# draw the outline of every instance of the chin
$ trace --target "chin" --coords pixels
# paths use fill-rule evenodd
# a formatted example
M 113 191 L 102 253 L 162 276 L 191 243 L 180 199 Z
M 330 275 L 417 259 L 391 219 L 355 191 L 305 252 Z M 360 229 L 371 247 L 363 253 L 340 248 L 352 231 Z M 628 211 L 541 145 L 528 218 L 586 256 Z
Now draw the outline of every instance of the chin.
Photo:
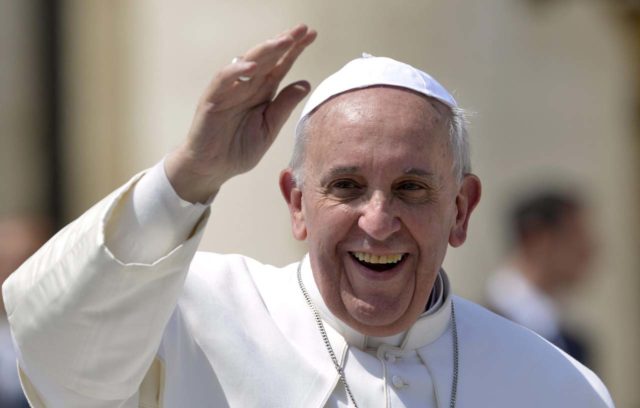
M 411 322 L 405 323 L 401 321 L 397 321 L 390 324 L 381 325 L 367 324 L 368 323 L 357 322 L 355 327 L 353 326 L 351 327 L 359 332 L 367 336 L 382 337 L 392 336 L 407 330 L 411 327 Z
M 408 314 L 407 310 L 391 313 L 387 310 L 383 311 L 378 310 L 370 305 L 366 305 L 366 307 L 355 307 L 349 312 L 347 309 L 348 318 L 346 323 L 354 329 L 365 335 L 381 337 L 395 335 L 408 329 L 418 317 L 412 319 Z

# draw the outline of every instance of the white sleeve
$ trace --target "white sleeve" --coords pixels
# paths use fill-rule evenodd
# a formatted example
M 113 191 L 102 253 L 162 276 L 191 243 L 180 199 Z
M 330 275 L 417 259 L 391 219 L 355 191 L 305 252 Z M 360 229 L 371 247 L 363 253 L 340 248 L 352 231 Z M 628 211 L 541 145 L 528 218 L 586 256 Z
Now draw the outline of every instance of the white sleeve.
M 193 204 L 181 199 L 170 184 L 164 169 L 164 160 L 148 171 L 135 186 L 130 193 L 125 195 L 122 201 L 107 224 L 105 233 L 107 246 L 117 259 L 125 263 L 137 263 L 150 264 L 171 251 L 188 238 L 192 233 L 197 222 L 202 216 L 209 205 L 199 203 Z
M 138 388 L 157 352 L 165 325 L 174 309 L 191 261 L 196 251 L 210 210 L 206 209 L 198 221 L 174 234 L 166 221 L 155 231 L 154 212 L 134 215 L 135 222 L 150 227 L 153 234 L 169 234 L 172 238 L 151 241 L 161 247 L 150 250 L 142 249 L 143 255 L 138 261 L 135 253 L 117 245 L 114 249 L 133 262 L 118 259 L 106 244 L 105 229 L 119 236 L 131 235 L 132 246 L 142 248 L 144 239 L 149 237 L 150 231 L 138 231 L 133 223 L 124 228 L 111 226 L 110 220 L 124 214 L 133 188 L 142 178 L 138 175 L 92 208 L 57 234 L 4 283 L 2 290 L 8 316 L 17 348 L 20 366 L 47 407 L 77 407 L 134 406 Z M 157 200 L 161 213 L 169 206 L 160 192 Z M 196 210 L 187 208 L 186 223 L 197 216 Z M 154 194 L 144 195 L 147 201 L 153 201 Z M 130 216 L 126 215 L 120 221 L 131 222 Z M 159 258 L 151 260 L 159 252 Z

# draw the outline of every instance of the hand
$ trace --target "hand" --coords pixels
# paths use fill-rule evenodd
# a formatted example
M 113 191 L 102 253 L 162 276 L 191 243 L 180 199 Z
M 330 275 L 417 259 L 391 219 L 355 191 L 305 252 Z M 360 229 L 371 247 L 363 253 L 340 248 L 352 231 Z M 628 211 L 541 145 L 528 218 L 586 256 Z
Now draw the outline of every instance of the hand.
M 188 136 L 185 142 L 167 157 L 164 164 L 167 175 L 176 192 L 184 199 L 191 202 L 204 202 L 219 190 L 222 184 L 233 176 L 243 173 L 255 167 L 270 146 L 295 107 L 309 93 L 310 85 L 304 80 L 289 85 L 276 94 L 278 86 L 299 55 L 316 38 L 316 32 L 303 25 L 299 25 L 254 47 L 243 56 L 218 72 L 205 91 L 200 101 Z M 241 81 L 239 77 L 250 77 L 249 81 Z

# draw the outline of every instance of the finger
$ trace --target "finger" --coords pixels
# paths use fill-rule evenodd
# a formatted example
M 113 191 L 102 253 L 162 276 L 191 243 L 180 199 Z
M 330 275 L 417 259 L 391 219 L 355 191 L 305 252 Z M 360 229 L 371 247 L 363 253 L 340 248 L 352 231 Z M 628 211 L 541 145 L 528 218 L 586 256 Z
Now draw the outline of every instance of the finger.
M 306 81 L 300 81 L 289 85 L 283 89 L 269 105 L 264 114 L 264 120 L 268 135 L 275 137 L 290 115 L 293 110 L 297 105 L 310 91 L 310 84 Z
M 288 72 L 301 53 L 303 52 L 305 48 L 313 42 L 317 36 L 317 32 L 313 30 L 310 30 L 297 42 L 288 51 L 280 60 L 270 74 L 277 80 L 281 80 Z
M 216 76 L 214 80 L 219 87 L 226 88 L 238 80 L 239 77 L 244 76 L 250 76 L 254 74 L 257 67 L 256 63 L 252 61 L 247 61 L 240 59 L 239 60 L 223 68 Z
M 299 25 L 287 31 L 275 38 L 267 41 L 253 48 L 246 53 L 243 58 L 248 61 L 255 61 L 258 65 L 257 75 L 265 74 L 271 71 L 284 55 L 302 39 L 304 39 L 309 29 L 304 25 Z
M 293 41 L 297 41 L 304 36 L 304 35 L 308 30 L 308 26 L 305 26 L 307 25 L 301 23 L 291 28 L 284 31 L 277 36 L 278 37 L 286 36 L 290 36 L 295 40 Z
M 242 77 L 255 78 L 261 75 L 269 74 L 277 64 L 284 60 L 287 55 L 291 54 L 291 50 L 299 47 L 300 43 L 305 44 L 309 39 L 309 31 L 306 25 L 300 24 L 282 33 L 276 37 L 254 47 L 243 56 L 219 71 L 211 82 L 203 96 L 204 100 L 214 102 L 214 100 L 225 95 L 231 88 Z M 288 69 L 288 68 L 280 70 L 283 74 L 274 83 L 278 84 Z M 294 64 L 295 56 L 288 65 Z M 299 50 L 291 55 L 298 54 L 303 50 Z M 249 91 L 252 87 L 246 87 L 245 90 Z M 254 80 L 253 84 L 262 82 Z

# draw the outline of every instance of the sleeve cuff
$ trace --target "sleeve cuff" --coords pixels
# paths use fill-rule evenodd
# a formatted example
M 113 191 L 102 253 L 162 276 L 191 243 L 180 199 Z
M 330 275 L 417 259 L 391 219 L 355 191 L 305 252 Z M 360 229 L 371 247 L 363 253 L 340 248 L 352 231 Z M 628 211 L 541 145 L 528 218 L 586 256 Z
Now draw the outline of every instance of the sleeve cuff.
M 105 232 L 105 240 L 108 248 L 119 260 L 125 263 L 151 263 L 167 254 L 192 236 L 193 232 L 207 209 L 213 197 L 205 204 L 199 203 L 191 203 L 180 198 L 171 185 L 165 173 L 163 160 L 150 169 L 118 202 L 111 216 L 107 221 L 107 226 Z

